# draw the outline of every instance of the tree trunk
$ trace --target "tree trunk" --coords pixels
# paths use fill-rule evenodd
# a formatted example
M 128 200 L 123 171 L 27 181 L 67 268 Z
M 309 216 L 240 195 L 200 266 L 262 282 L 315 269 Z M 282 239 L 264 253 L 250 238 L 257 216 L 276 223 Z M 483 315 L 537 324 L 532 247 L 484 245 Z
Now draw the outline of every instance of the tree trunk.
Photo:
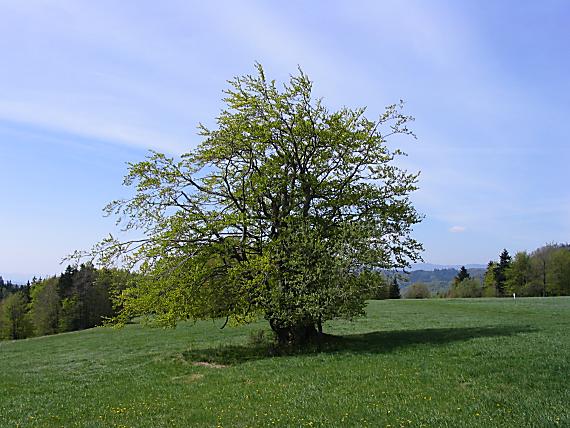
M 276 320 L 270 318 L 269 322 L 272 329 L 277 336 L 278 344 L 286 346 L 291 345 L 297 345 L 301 346 L 312 341 L 321 335 L 314 322 L 310 321 L 310 322 L 299 323 L 298 325 L 286 326 L 283 325 Z M 322 332 L 322 326 L 320 330 Z

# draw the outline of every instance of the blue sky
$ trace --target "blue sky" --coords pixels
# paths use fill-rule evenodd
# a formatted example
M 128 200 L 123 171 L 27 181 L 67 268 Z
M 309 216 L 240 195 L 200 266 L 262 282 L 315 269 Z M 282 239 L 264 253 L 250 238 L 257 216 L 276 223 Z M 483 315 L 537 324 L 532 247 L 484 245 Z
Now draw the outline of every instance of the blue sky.
M 261 62 L 270 76 L 282 81 L 300 65 L 315 82 L 315 91 L 330 107 L 367 105 L 370 118 L 382 112 L 384 106 L 404 98 L 408 114 L 414 115 L 417 142 L 402 142 L 401 147 L 410 154 L 401 164 L 412 170 L 421 170 L 420 189 L 412 199 L 426 218 L 416 229 L 415 236 L 425 244 L 425 261 L 442 264 L 487 263 L 505 247 L 511 251 L 531 250 L 549 241 L 570 241 L 570 191 L 568 185 L 570 96 L 570 57 L 568 53 L 570 6 L 568 1 L 315 1 L 311 2 L 231 1 L 6 1 L 0 0 L 0 217 L 0 274 L 15 278 L 59 273 L 61 258 L 73 250 L 88 248 L 114 229 L 114 220 L 103 218 L 101 208 L 109 201 L 128 194 L 121 184 L 126 162 L 141 160 L 149 148 L 177 155 L 198 145 L 197 122 L 212 124 L 222 105 L 222 93 L 228 78 L 252 72 L 255 60 Z

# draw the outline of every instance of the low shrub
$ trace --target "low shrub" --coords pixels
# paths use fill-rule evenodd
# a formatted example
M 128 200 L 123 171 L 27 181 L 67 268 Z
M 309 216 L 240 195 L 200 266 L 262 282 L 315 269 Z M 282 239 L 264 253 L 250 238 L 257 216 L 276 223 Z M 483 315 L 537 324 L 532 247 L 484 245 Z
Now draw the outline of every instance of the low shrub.
M 420 283 L 414 283 L 407 288 L 403 296 L 407 299 L 416 299 L 429 298 L 431 297 L 431 293 L 429 289 L 426 284 Z

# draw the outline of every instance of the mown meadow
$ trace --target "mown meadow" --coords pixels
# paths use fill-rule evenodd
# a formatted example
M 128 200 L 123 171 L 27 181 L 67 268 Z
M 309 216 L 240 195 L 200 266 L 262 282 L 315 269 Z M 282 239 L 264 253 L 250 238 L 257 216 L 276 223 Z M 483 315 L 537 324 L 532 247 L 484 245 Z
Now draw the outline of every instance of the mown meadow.
M 369 302 L 366 317 L 350 322 L 327 322 L 325 332 L 334 336 L 321 345 L 304 350 L 277 350 L 269 343 L 267 327 L 263 321 L 243 327 L 219 329 L 223 322 L 183 323 L 171 331 L 132 324 L 120 330 L 101 328 L 17 341 L 0 342 L 0 426 L 5 427 L 186 427 L 341 426 L 408 427 L 570 426 L 570 298 L 385 300 Z

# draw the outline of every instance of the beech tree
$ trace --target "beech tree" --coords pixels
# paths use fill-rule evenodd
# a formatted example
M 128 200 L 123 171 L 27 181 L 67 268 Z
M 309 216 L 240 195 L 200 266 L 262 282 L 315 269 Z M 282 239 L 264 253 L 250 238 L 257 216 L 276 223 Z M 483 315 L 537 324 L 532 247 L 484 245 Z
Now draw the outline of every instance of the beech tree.
M 496 297 L 497 293 L 497 286 L 496 273 L 497 263 L 493 261 L 489 261 L 484 275 L 483 282 L 483 293 L 484 297 Z
M 483 287 L 481 281 L 474 278 L 466 277 L 458 282 L 454 283 L 449 291 L 448 297 L 455 298 L 474 298 L 481 297 L 483 292 Z
M 363 314 L 367 284 L 361 273 L 381 269 L 403 268 L 420 258 L 421 244 L 411 237 L 412 227 L 422 219 L 410 202 L 409 196 L 416 188 L 418 175 L 399 168 L 393 160 L 403 152 L 388 147 L 390 137 L 401 135 L 414 137 L 407 124 L 413 119 L 402 113 L 402 103 L 388 106 L 377 120 L 366 119 L 364 108 L 329 111 L 320 100 L 312 98 L 312 82 L 301 70 L 282 86 L 266 78 L 263 68 L 257 64 L 256 74 L 233 78 L 225 95 L 226 107 L 217 118 L 216 129 L 199 126 L 203 142 L 194 150 L 176 159 L 153 151 L 144 161 L 131 164 L 123 184 L 134 188 L 133 198 L 114 201 L 107 206 L 106 213 L 117 215 L 124 229 L 143 232 L 141 239 L 124 241 L 112 236 L 97 244 L 89 254 L 95 262 L 138 268 L 141 274 L 135 283 L 121 292 L 117 299 L 122 311 L 115 321 L 120 324 L 134 317 L 147 316 L 149 321 L 170 326 L 183 319 L 225 318 L 226 322 L 247 322 L 261 316 L 267 319 L 280 342 L 304 342 L 317 333 L 323 322 L 338 317 L 349 318 Z
M 522 251 L 516 253 L 508 268 L 505 270 L 505 287 L 508 294 L 515 293 L 520 296 L 526 295 L 527 290 L 526 289 L 531 281 L 533 275 L 530 255 L 526 251 Z
M 18 291 L 11 294 L 2 301 L 0 305 L 0 339 L 4 338 L 9 340 L 22 339 L 31 335 L 31 326 L 27 314 L 28 298 L 24 291 Z
M 548 272 L 548 292 L 552 295 L 570 295 L 570 252 L 567 247 L 565 248 L 559 248 L 552 252 L 550 259 L 550 268 Z
M 410 285 L 405 291 L 404 296 L 407 299 L 422 299 L 431 297 L 431 293 L 427 285 L 423 283 L 418 282 Z
M 40 281 L 34 282 L 31 288 L 31 317 L 34 327 L 35 333 L 39 336 L 59 333 L 59 327 L 61 311 L 60 304 L 60 298 L 58 294 L 58 277 L 53 277 Z

